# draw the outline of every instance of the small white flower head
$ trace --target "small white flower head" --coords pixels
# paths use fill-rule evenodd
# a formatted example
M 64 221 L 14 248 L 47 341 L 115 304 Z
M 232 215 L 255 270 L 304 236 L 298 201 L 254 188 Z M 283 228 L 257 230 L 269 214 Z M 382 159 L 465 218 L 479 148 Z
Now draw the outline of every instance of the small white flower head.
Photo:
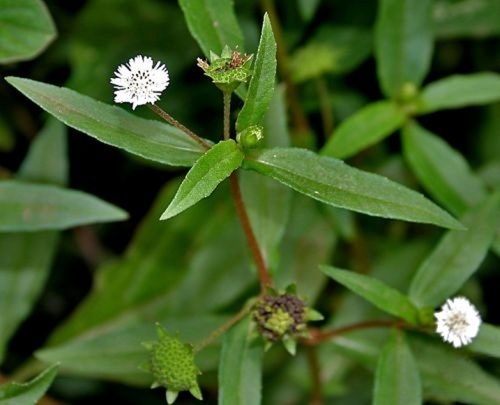
M 456 348 L 471 343 L 473 338 L 477 335 L 482 321 L 477 309 L 471 304 L 469 300 L 464 297 L 456 297 L 447 300 L 441 308 L 440 312 L 436 312 L 434 315 L 436 319 L 436 332 L 440 334 L 445 342 L 449 342 Z
M 163 90 L 165 90 L 169 83 L 169 74 L 164 64 L 158 62 L 153 67 L 153 61 L 151 57 L 136 56 L 135 58 L 131 58 L 126 65 L 120 65 L 114 73 L 116 77 L 113 78 L 109 81 L 115 86 L 115 102 L 120 103 L 127 102 L 132 104 L 133 110 L 137 106 L 152 103 L 158 100 Z

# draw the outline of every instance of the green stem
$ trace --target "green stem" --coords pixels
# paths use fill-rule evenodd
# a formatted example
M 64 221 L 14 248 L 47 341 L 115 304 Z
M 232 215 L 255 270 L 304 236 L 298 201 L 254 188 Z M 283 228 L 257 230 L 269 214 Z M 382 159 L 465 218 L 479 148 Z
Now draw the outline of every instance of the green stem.
M 223 111 L 224 119 L 224 139 L 226 140 L 230 139 L 230 112 L 231 96 L 231 92 L 229 92 L 225 91 L 224 93 L 223 91 L 223 99 L 224 113 Z
M 243 318 L 249 313 L 252 307 L 250 305 L 244 307 L 235 315 L 220 327 L 215 330 L 208 336 L 202 341 L 194 347 L 194 353 L 198 352 L 202 350 L 216 340 L 217 338 L 228 330 Z
M 210 149 L 210 145 L 192 131 L 175 119 L 169 114 L 158 106 L 154 104 L 148 104 L 149 108 L 163 119 L 173 126 L 179 129 L 185 133 L 196 142 L 206 150 Z
M 321 118 L 322 118 L 323 131 L 325 139 L 329 138 L 333 131 L 333 118 L 332 109 L 330 105 L 329 94 L 328 88 L 324 77 L 319 77 L 315 80 L 316 84 L 316 88 L 320 105 Z

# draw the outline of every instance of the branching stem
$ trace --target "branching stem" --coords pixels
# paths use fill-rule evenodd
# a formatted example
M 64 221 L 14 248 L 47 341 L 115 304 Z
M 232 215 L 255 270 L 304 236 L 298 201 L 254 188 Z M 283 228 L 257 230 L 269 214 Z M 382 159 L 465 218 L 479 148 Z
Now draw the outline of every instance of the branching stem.
M 416 327 L 401 320 L 372 320 L 368 321 L 365 321 L 328 330 L 323 331 L 318 329 L 309 329 L 310 337 L 301 341 L 304 345 L 316 345 L 327 340 L 329 340 L 349 332 L 359 330 L 371 328 L 391 328 L 412 329 L 416 329 Z
M 228 330 L 243 318 L 249 313 L 252 307 L 249 305 L 244 307 L 235 315 L 231 318 L 224 324 L 215 330 L 208 336 L 202 341 L 194 347 L 194 352 L 198 352 L 200 351 L 215 341 L 217 338 Z

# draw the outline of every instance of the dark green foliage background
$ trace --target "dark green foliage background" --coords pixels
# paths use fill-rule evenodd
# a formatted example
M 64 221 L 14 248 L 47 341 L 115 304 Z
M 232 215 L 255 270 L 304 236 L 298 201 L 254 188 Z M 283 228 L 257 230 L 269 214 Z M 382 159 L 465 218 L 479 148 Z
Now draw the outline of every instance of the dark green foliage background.
M 34 60 L 0 65 L 0 76 L 20 76 L 69 88 L 112 105 L 113 91 L 109 81 L 116 66 L 139 54 L 148 55 L 167 64 L 172 82 L 158 104 L 202 136 L 217 142 L 222 134 L 222 96 L 196 66 L 196 58 L 204 56 L 187 27 L 178 2 L 165 0 L 46 0 L 59 32 L 56 40 Z M 128 221 L 83 227 L 64 231 L 45 287 L 32 312 L 11 339 L 1 370 L 4 375 L 12 374 L 33 355 L 91 291 L 93 283 L 106 283 L 106 271 L 117 263 L 130 268 L 136 265 L 131 239 L 139 252 L 156 243 L 160 225 L 151 225 L 169 203 L 185 169 L 160 166 L 98 142 L 68 128 L 69 186 L 96 196 L 126 210 L 130 216 Z M 343 324 L 342 309 L 348 322 L 356 318 L 356 313 L 371 313 L 360 298 L 354 297 L 336 284 L 329 284 L 316 266 L 321 263 L 379 275 L 387 284 L 405 291 L 414 272 L 442 235 L 442 228 L 358 215 L 320 204 L 294 193 L 284 240 L 270 258 L 279 288 L 295 280 L 301 292 L 337 325 Z M 373 45 L 377 0 L 344 1 L 340 0 L 281 0 L 276 5 L 300 100 L 312 130 L 306 134 L 298 132 L 291 117 L 291 144 L 320 151 L 332 131 L 325 131 L 325 125 L 337 125 L 365 105 L 384 98 L 377 76 Z M 242 237 L 224 186 L 211 197 L 173 222 L 182 239 L 161 241 L 166 267 L 188 268 L 187 264 L 206 243 L 221 246 L 218 255 L 207 248 L 205 258 L 201 253 L 182 289 L 176 292 L 181 276 L 158 280 L 155 289 L 167 284 L 169 307 L 173 314 L 186 316 L 197 340 L 237 310 L 246 298 L 258 292 Z M 442 18 L 445 5 L 466 1 L 434 1 L 436 46 L 423 85 L 451 75 L 500 70 L 500 9 L 465 19 Z M 500 103 L 438 111 L 418 118 L 421 125 L 439 136 L 462 155 L 491 189 L 500 189 Z M 48 117 L 42 110 L 2 80 L 0 84 L 0 180 L 18 171 L 30 145 Z M 89 378 L 60 373 L 47 394 L 66 403 L 164 404 L 164 391 L 133 386 L 147 384 L 149 378 L 123 377 L 130 385 L 114 382 L 106 373 Z M 304 404 L 309 400 L 312 389 L 305 351 L 292 359 L 279 347 L 265 355 L 263 382 L 263 404 Z M 322 356 L 325 378 L 324 394 L 334 404 L 362 404 L 370 402 L 374 376 L 371 366 L 359 365 L 326 347 Z M 403 146 L 399 136 L 392 136 L 346 159 L 353 166 L 386 176 L 413 189 L 423 189 L 403 158 Z M 460 290 L 478 304 L 485 322 L 500 325 L 498 293 L 500 258 L 490 251 L 473 279 Z M 235 11 L 245 37 L 245 50 L 252 53 L 257 47 L 264 8 L 259 0 L 235 0 Z M 201 383 L 207 403 L 217 402 L 217 347 L 200 359 Z M 499 379 L 499 362 L 486 358 L 478 358 L 483 367 Z M 133 239 L 160 192 L 162 192 L 140 240 Z M 326 97 L 331 124 L 325 124 L 320 97 Z M 332 62 L 329 52 L 347 47 L 347 55 Z M 311 42 L 323 44 L 323 52 L 306 53 Z M 156 119 L 147 108 L 137 108 L 135 115 Z M 204 270 L 203 259 L 207 260 L 208 275 L 197 278 L 191 272 Z M 197 330 L 197 310 L 203 311 L 205 324 Z M 194 399 L 181 395 L 177 403 L 197 403 Z M 152 312 L 154 317 L 169 319 L 170 314 Z M 242 107 L 242 101 L 233 97 L 235 111 Z M 283 203 L 282 189 L 277 188 L 277 203 Z M 249 187 L 260 182 L 248 176 Z M 114 285 L 118 301 L 121 289 Z M 147 319 L 154 335 L 153 319 Z M 304 67 L 304 54 L 311 66 Z M 64 341 L 64 333 L 54 339 Z M 100 308 L 104 314 L 113 308 Z M 236 275 L 225 277 L 234 269 Z M 182 322 L 176 326 L 182 332 Z

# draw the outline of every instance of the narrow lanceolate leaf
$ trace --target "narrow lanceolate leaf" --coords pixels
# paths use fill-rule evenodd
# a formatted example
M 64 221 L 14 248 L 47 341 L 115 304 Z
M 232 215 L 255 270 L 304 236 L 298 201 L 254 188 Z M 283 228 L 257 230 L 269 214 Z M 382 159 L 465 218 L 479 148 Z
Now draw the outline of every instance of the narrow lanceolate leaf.
M 421 94 L 419 113 L 424 114 L 443 109 L 458 108 L 471 105 L 478 105 L 490 103 L 500 100 L 500 74 L 489 72 L 484 72 L 467 75 L 455 75 L 432 83 L 425 87 Z
M 500 26 L 498 17 L 500 14 L 500 2 L 497 0 L 484 0 L 480 1 L 470 0 L 464 0 L 460 1 L 441 1 L 435 2 L 433 13 L 436 36 L 440 38 L 450 38 L 455 39 L 459 37 L 466 38 L 485 38 L 500 34 Z
M 380 0 L 379 9 L 376 25 L 375 42 L 375 54 L 377 62 L 377 71 L 381 89 L 386 96 L 393 98 L 398 96 L 404 84 L 409 82 L 419 88 L 429 68 L 433 45 L 431 9 L 432 0 Z
M 30 312 L 44 285 L 48 275 L 51 262 L 59 240 L 57 232 L 53 231 L 25 233 L 0 233 L 0 314 L 0 363 L 2 361 L 7 343 L 21 323 Z M 52 118 L 37 136 L 31 145 L 27 156 L 17 174 L 18 178 L 29 181 L 34 181 L 64 185 L 67 178 L 66 134 L 64 125 Z
M 374 395 L 373 405 L 420 405 L 422 402 L 422 391 L 419 371 L 414 356 L 407 344 L 403 333 L 398 330 L 394 330 L 390 339 L 384 347 L 379 357 L 375 378 Z
M 477 206 L 471 208 L 462 219 L 462 223 L 467 227 L 467 231 L 450 231 L 444 236 L 431 254 L 423 263 L 417 271 L 410 286 L 409 293 L 410 298 L 419 306 L 437 307 L 447 298 L 454 294 L 477 269 L 485 256 L 493 240 L 500 216 L 500 192 L 489 197 Z
M 0 182 L 0 231 L 4 232 L 54 230 L 60 230 L 83 224 L 101 222 L 123 220 L 127 218 L 127 213 L 120 209 L 93 196 L 79 191 L 66 189 L 55 186 L 9 180 Z
M 403 148 L 405 158 L 422 184 L 430 194 L 452 212 L 457 215 L 461 215 L 467 208 L 480 202 L 486 195 L 486 188 L 479 178 L 472 173 L 465 158 L 437 136 L 427 131 L 414 122 L 410 122 L 403 130 Z
M 31 404 L 36 404 L 43 396 L 47 390 L 49 388 L 57 373 L 58 365 L 53 365 L 45 370 L 36 377 L 27 383 L 19 383 L 13 382 L 6 384 L 0 386 L 0 405 Z
M 104 143 L 114 146 L 141 157 L 168 165 L 177 166 L 192 166 L 198 157 L 202 155 L 204 150 L 200 145 L 181 131 L 171 126 L 158 121 L 139 118 L 120 108 L 103 103 L 66 88 L 62 88 L 28 79 L 10 77 L 6 80 L 34 102 L 67 125 L 95 138 Z
M 336 158 L 343 159 L 350 157 L 367 147 L 376 143 L 388 136 L 400 127 L 404 123 L 405 115 L 401 109 L 392 101 L 380 101 L 368 105 L 344 121 L 332 135 L 322 151 L 323 155 L 331 156 Z
M 458 351 L 443 345 L 442 343 L 434 343 L 415 339 L 411 344 L 414 353 L 419 353 L 415 358 L 420 370 L 425 390 L 428 396 L 436 399 L 440 402 L 448 403 L 456 401 L 462 403 L 484 405 L 498 404 L 500 396 L 500 384 L 497 378 L 483 371 L 476 363 L 465 357 Z
M 219 367 L 219 394 L 218 403 L 221 405 L 231 405 L 235 404 L 244 405 L 260 405 L 261 401 L 262 371 L 262 366 L 263 348 L 261 343 L 255 339 L 252 342 L 249 336 L 249 319 L 245 319 L 231 329 L 224 337 Z
M 210 56 L 210 51 L 220 54 L 222 50 L 226 45 L 233 49 L 237 47 L 243 52 L 243 36 L 235 16 L 233 0 L 179 0 L 180 6 L 184 14 L 189 30 L 198 43 L 206 57 Z
M 375 216 L 418 222 L 435 224 L 440 226 L 457 229 L 462 229 L 461 224 L 443 210 L 420 194 L 384 177 L 356 169 L 337 159 L 321 156 L 307 150 L 298 148 L 275 148 L 264 150 L 245 161 L 246 167 L 250 168 L 281 182 L 297 191 L 322 202 L 335 206 Z
M 272 98 L 275 84 L 276 64 L 276 43 L 269 18 L 265 13 L 261 34 L 259 45 L 254 64 L 253 71 L 245 101 L 236 121 L 236 128 L 239 133 L 251 125 L 256 125 L 260 124 Z
M 160 218 L 162 220 L 168 219 L 180 213 L 195 204 L 202 199 L 207 197 L 214 191 L 218 184 L 231 175 L 232 172 L 241 166 L 244 156 L 238 145 L 232 140 L 227 140 L 219 143 L 214 146 L 199 159 L 190 170 L 181 184 L 177 192 L 172 201 Z
M 500 358 L 500 327 L 498 326 L 485 323 L 482 323 L 480 327 L 478 335 L 468 347 L 471 350 L 477 353 L 485 354 L 493 357 Z
M 36 56 L 46 48 L 53 40 L 56 36 L 56 29 L 51 17 L 44 3 L 40 0 L 0 0 L 0 63 L 7 63 L 30 59 Z
M 319 268 L 325 274 L 346 287 L 356 294 L 362 297 L 380 309 L 395 316 L 402 318 L 411 323 L 418 323 L 419 311 L 411 301 L 404 295 L 397 290 L 374 278 L 349 271 L 323 265 Z

